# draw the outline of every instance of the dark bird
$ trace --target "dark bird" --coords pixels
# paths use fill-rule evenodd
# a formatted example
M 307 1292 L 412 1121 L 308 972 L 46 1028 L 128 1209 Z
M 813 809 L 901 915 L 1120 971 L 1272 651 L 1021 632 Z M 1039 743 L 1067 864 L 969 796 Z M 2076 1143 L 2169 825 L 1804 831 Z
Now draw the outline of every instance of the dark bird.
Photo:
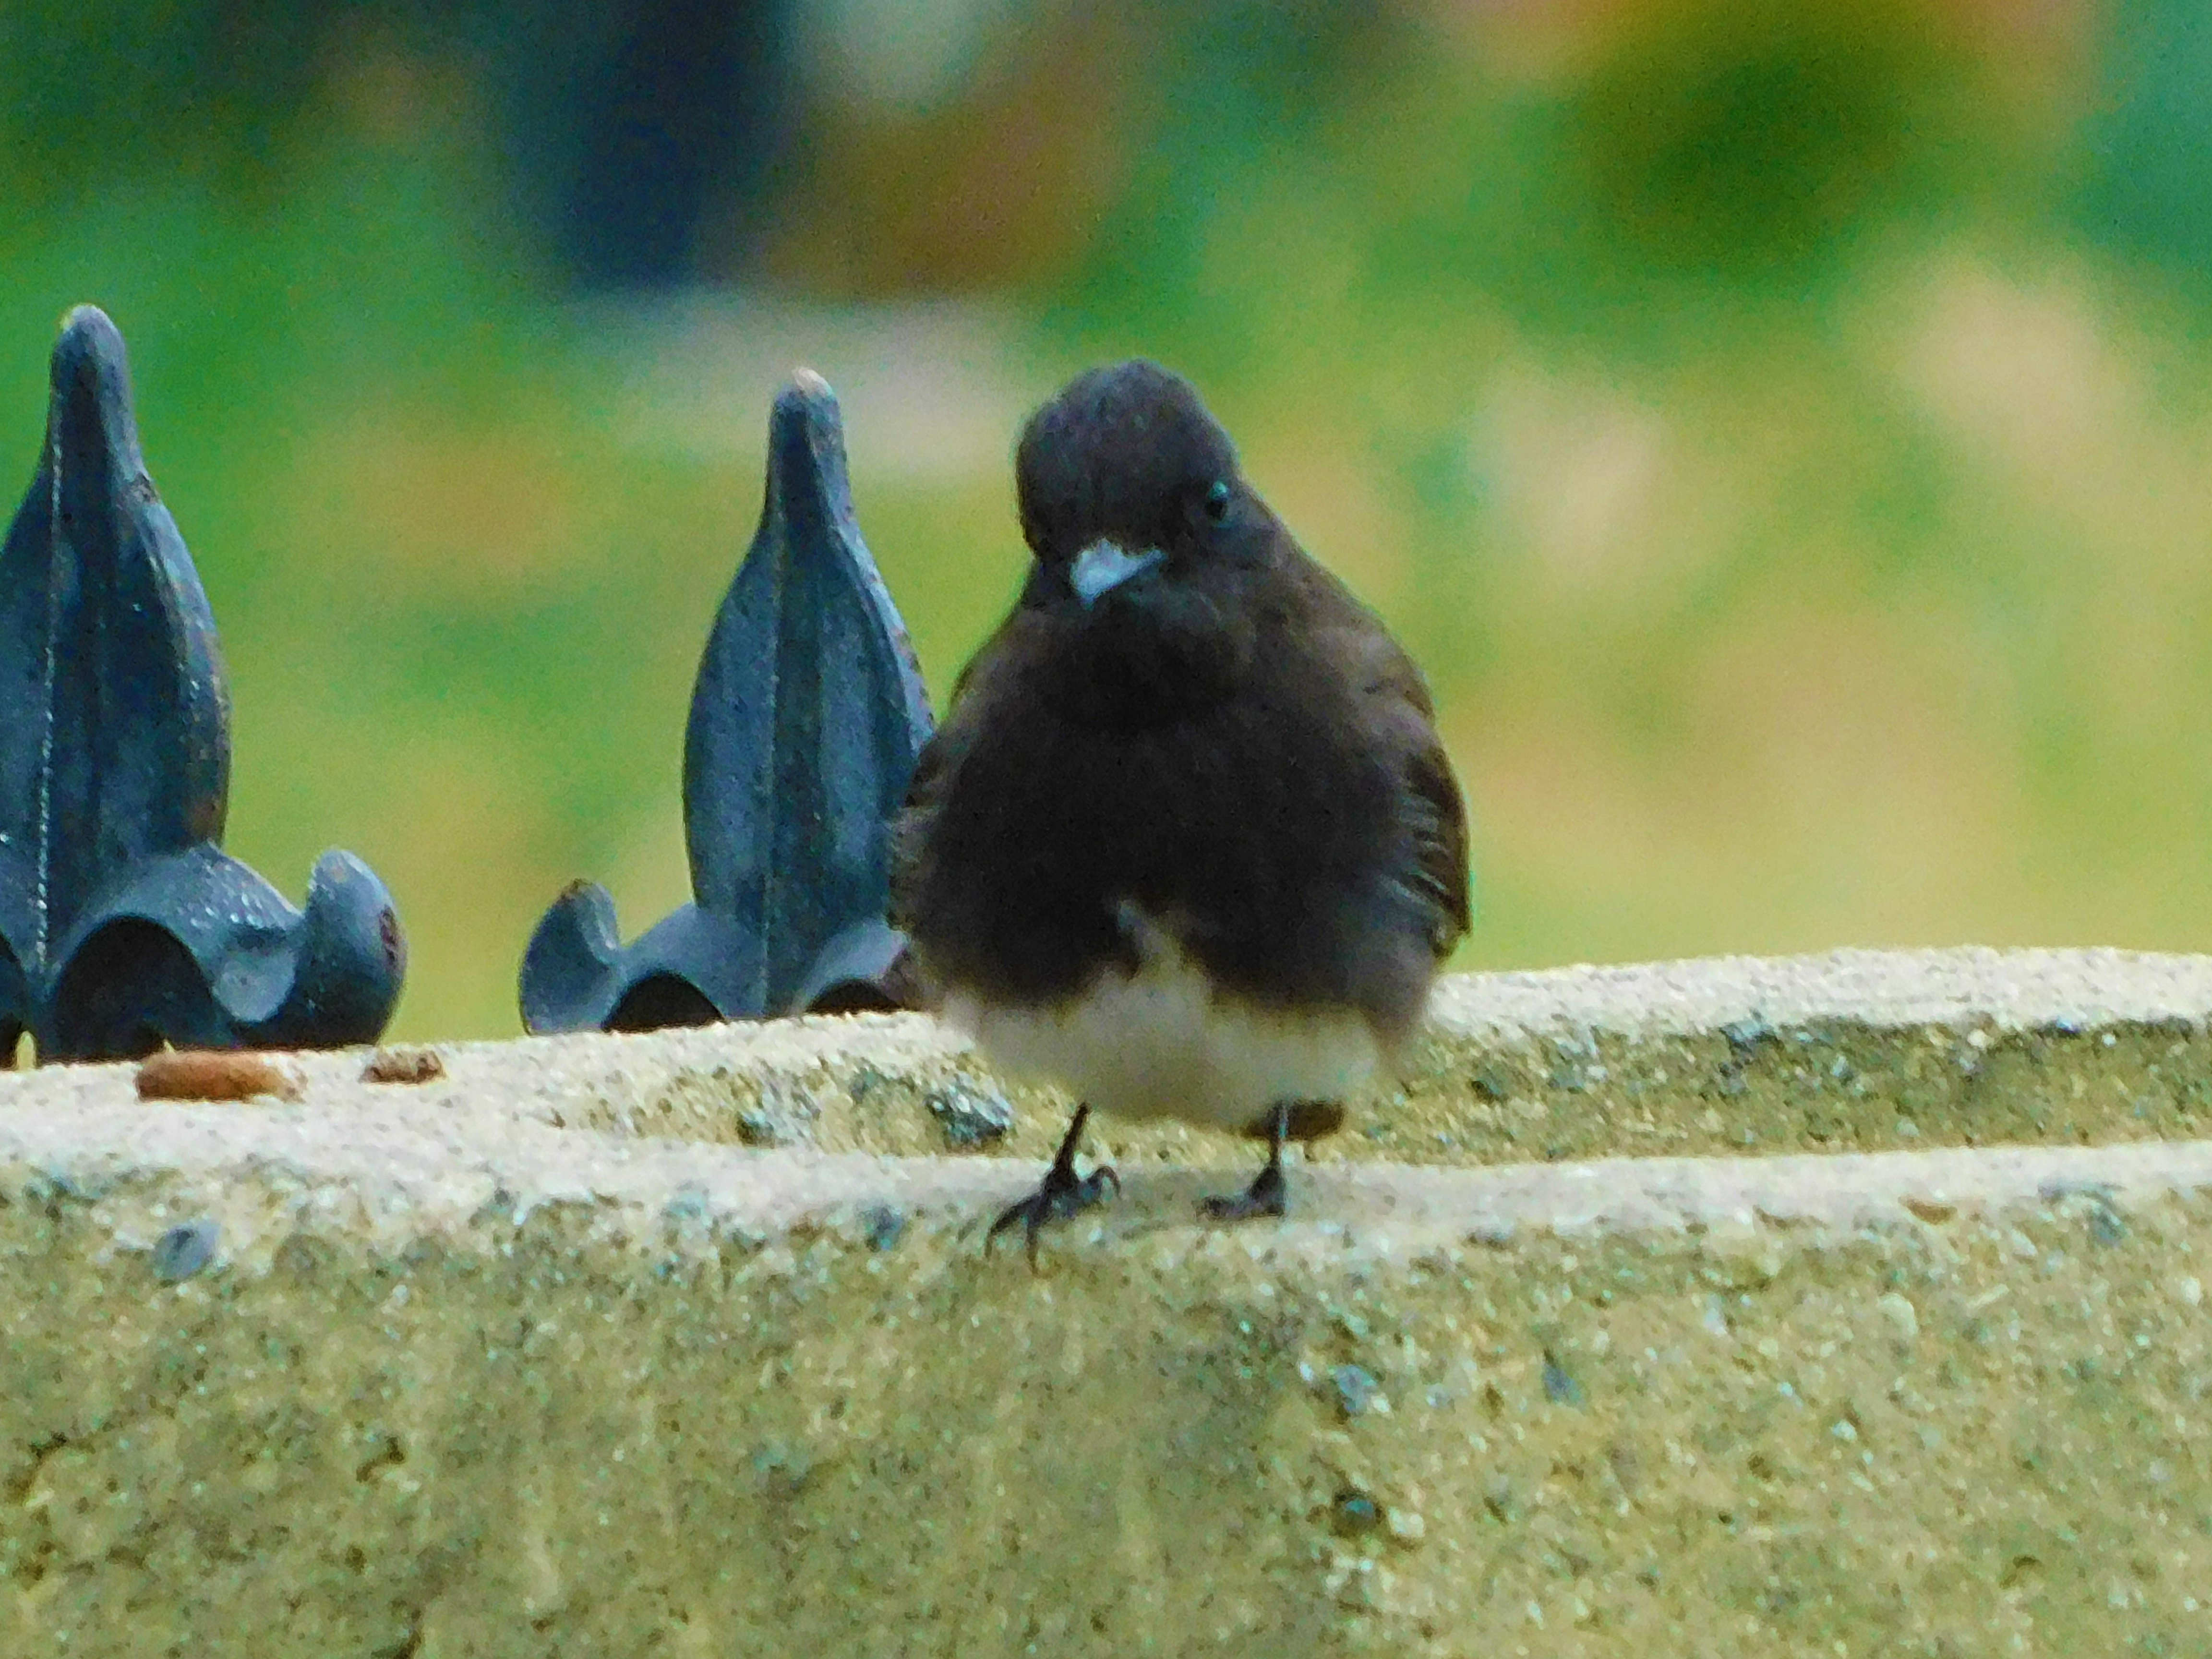
M 1346 1097 L 1391 1060 L 1419 1018 L 1437 968 L 1469 926 L 1464 812 L 1420 673 L 1375 617 L 1306 554 L 1240 473 L 1233 445 L 1184 380 L 1137 360 L 1085 373 L 1030 417 L 1016 456 L 1020 520 L 1034 561 L 1015 608 L 961 673 L 947 717 L 922 752 L 893 836 L 892 912 L 941 1011 L 1001 1065 L 1064 1081 L 1082 1100 L 1040 1190 L 997 1218 L 990 1237 L 1021 1223 L 1033 1260 L 1040 1225 L 1099 1200 L 1111 1168 L 1078 1178 L 1074 1158 L 1089 1109 L 1243 1129 L 1269 1142 L 1268 1163 L 1245 1194 L 1206 1203 L 1219 1219 L 1285 1212 L 1282 1144 L 1335 1129 Z

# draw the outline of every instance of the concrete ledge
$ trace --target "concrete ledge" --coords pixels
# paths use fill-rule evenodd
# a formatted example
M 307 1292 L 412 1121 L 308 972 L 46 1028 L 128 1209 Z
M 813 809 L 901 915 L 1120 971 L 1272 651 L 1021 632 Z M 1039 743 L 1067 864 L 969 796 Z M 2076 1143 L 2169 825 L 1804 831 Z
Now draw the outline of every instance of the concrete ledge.
M 2212 959 L 2103 951 L 1948 951 L 1701 962 L 1448 978 L 1399 1085 L 1359 1104 L 1350 1132 L 1314 1146 L 1314 1159 L 1464 1164 L 1632 1155 L 1903 1149 L 1946 1145 L 2075 1144 L 2212 1136 Z M 995 1077 L 957 1036 L 923 1017 L 806 1020 L 629 1038 L 591 1036 L 445 1048 L 448 1076 L 410 1095 L 361 1084 L 359 1056 L 300 1056 L 293 1066 L 313 1086 L 307 1119 L 374 1119 L 407 1100 L 455 1111 L 624 1136 L 891 1154 L 1048 1157 L 1072 1103 L 1054 1091 Z M 1252 1157 L 1247 1142 L 1179 1127 L 1099 1122 L 1092 1144 L 1121 1164 L 1230 1165 Z M 0 1084 L 0 1101 L 66 1109 L 133 1098 L 122 1068 L 64 1067 Z
M 2204 1455 L 2212 1139 L 2144 1140 L 2193 1109 L 2212 962 L 2091 953 L 1956 953 L 1473 978 L 1446 991 L 1422 1072 L 1295 1182 L 1293 1221 L 1224 1233 L 1192 1224 L 1194 1197 L 1243 1179 L 1250 1146 L 1204 1136 L 1129 1142 L 1125 1200 L 1054 1234 L 1042 1273 L 980 1252 L 981 1227 L 1036 1174 L 996 1156 L 887 1157 L 825 1145 L 945 1146 L 945 1090 L 972 1112 L 998 1084 L 926 1020 L 863 1020 L 450 1048 L 445 1079 L 414 1087 L 359 1083 L 361 1055 L 298 1057 L 298 1104 L 142 1105 L 124 1067 L 54 1068 L 0 1086 L 0 1650 L 111 1654 L 1418 1653 L 2191 1651 L 2212 1639 L 2212 1462 Z M 1597 1158 L 1467 1167 L 1513 1140 L 1447 1147 L 1413 1168 L 1393 1145 L 1540 1101 L 1547 1130 L 1614 1146 L 1666 1139 L 1623 1127 L 1640 1106 L 1670 1125 L 1709 1110 L 1776 1146 L 1820 1109 L 1879 1128 L 1909 1085 L 1960 1103 L 1911 1150 L 1818 1156 Z M 2044 1145 L 1927 1146 L 1981 1113 L 2041 1128 Z M 1017 1090 L 1006 1149 L 1048 1142 L 1052 1101 Z M 2156 1094 L 2173 1119 L 2136 1117 L 2128 1091 Z

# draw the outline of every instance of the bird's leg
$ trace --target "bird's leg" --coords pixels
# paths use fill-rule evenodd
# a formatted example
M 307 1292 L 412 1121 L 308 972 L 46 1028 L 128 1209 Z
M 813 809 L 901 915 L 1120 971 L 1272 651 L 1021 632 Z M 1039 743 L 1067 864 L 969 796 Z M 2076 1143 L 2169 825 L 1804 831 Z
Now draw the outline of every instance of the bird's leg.
M 995 1220 L 987 1236 L 987 1255 L 1000 1233 L 1019 1222 L 1024 1227 L 1027 1253 L 1033 1269 L 1036 1267 L 1036 1241 L 1041 1228 L 1049 1221 L 1066 1218 L 1103 1201 L 1104 1186 L 1110 1182 L 1117 1197 L 1121 1189 L 1117 1173 L 1110 1165 L 1100 1164 L 1086 1177 L 1077 1176 L 1074 1160 L 1091 1108 L 1079 1103 L 1052 1163 L 1036 1193 L 1005 1210 Z
M 1244 1193 L 1233 1196 L 1212 1196 L 1201 1200 L 1201 1212 L 1213 1220 L 1231 1223 L 1257 1216 L 1282 1217 L 1286 1212 L 1286 1184 L 1282 1168 L 1283 1149 L 1290 1122 L 1291 1102 L 1279 1102 L 1269 1112 L 1269 1156 L 1266 1165 Z

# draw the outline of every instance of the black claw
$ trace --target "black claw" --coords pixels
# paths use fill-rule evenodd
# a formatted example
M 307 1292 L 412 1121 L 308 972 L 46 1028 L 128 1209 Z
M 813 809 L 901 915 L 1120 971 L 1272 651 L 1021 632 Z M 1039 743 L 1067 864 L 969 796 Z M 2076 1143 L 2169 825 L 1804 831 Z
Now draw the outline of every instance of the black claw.
M 1288 1131 L 1293 1104 L 1285 1102 L 1272 1109 L 1268 1120 L 1270 1148 L 1268 1162 L 1244 1193 L 1232 1196 L 1211 1196 L 1200 1200 L 1200 1212 L 1209 1219 L 1229 1224 L 1261 1216 L 1281 1218 L 1287 1212 L 1287 1186 L 1281 1163 L 1283 1147 Z
M 1050 1221 L 1066 1218 L 1103 1201 L 1105 1187 L 1110 1183 L 1117 1199 L 1121 1190 L 1118 1175 L 1111 1165 L 1099 1164 L 1086 1177 L 1076 1176 L 1073 1158 L 1089 1110 L 1086 1105 L 1079 1107 L 1053 1162 L 1036 1192 L 1002 1212 L 987 1233 L 986 1255 L 990 1255 L 999 1235 L 1019 1222 L 1024 1227 L 1026 1252 L 1033 1270 L 1037 1267 L 1036 1245 L 1039 1231 Z
M 999 1235 L 1018 1222 L 1024 1226 L 1026 1253 L 1034 1269 L 1037 1265 L 1037 1237 L 1042 1228 L 1049 1222 L 1067 1218 L 1103 1201 L 1105 1187 L 1110 1183 L 1117 1198 L 1120 1193 L 1119 1176 L 1110 1165 L 1102 1165 L 1080 1180 L 1055 1165 L 1034 1194 L 1008 1207 L 994 1222 L 987 1237 L 987 1255 Z
M 1261 1216 L 1284 1217 L 1287 1210 L 1287 1185 L 1279 1164 L 1273 1164 L 1264 1168 L 1244 1193 L 1231 1196 L 1212 1195 L 1201 1200 L 1201 1211 L 1207 1218 L 1226 1224 Z

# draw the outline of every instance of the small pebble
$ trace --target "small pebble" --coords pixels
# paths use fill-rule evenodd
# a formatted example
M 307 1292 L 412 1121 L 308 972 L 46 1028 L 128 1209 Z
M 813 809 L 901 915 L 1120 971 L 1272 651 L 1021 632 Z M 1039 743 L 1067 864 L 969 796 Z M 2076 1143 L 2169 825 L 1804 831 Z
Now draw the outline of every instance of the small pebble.
M 193 1276 L 213 1260 L 219 1233 L 218 1224 L 211 1219 L 202 1219 L 169 1228 L 156 1242 L 150 1253 L 151 1265 L 156 1278 L 172 1284 Z
M 141 1100 L 244 1101 L 264 1095 L 295 1102 L 302 1097 L 298 1080 L 263 1056 L 246 1052 L 185 1049 L 158 1052 L 140 1063 L 136 1077 L 136 1091 Z
M 1388 1510 L 1386 1515 L 1387 1528 L 1392 1538 L 1400 1543 L 1409 1547 L 1421 1542 L 1425 1537 L 1425 1520 L 1418 1511 L 1395 1506 Z
M 362 1081 L 372 1084 L 418 1085 L 434 1080 L 446 1075 L 441 1058 L 433 1050 L 426 1048 L 380 1048 L 368 1059 L 362 1074 Z
M 804 1144 L 812 1139 L 812 1127 L 818 1110 L 804 1091 L 779 1079 L 763 1079 L 757 1103 L 739 1112 L 737 1127 L 740 1139 L 748 1146 L 772 1147 Z
M 671 1223 L 678 1225 L 696 1225 L 706 1222 L 709 1213 L 708 1195 L 705 1188 L 695 1182 L 686 1182 L 668 1199 L 664 1207 L 664 1218 Z
M 923 1103 L 950 1145 L 961 1148 L 972 1147 L 998 1139 L 1008 1133 L 1013 1122 L 1012 1109 L 1002 1094 L 960 1079 L 930 1091 Z
M 876 1205 L 865 1209 L 861 1217 L 866 1239 L 870 1248 L 877 1251 L 888 1250 L 896 1244 L 903 1231 L 907 1218 L 902 1211 L 890 1205 Z
M 1910 1299 L 1899 1292 L 1893 1291 L 1881 1295 L 1875 1305 L 1891 1325 L 1897 1340 L 1909 1343 L 1916 1338 L 1917 1331 L 1917 1309 Z
M 1761 1018 L 1754 1015 L 1722 1025 L 1721 1033 L 1732 1049 L 1740 1055 L 1747 1054 L 1774 1034 L 1772 1029 Z
M 1369 1495 L 1355 1489 L 1346 1489 L 1337 1493 L 1330 1507 L 1333 1529 L 1344 1537 L 1356 1536 L 1374 1531 L 1381 1519 L 1377 1506 Z
M 1388 1412 L 1389 1402 L 1376 1378 L 1362 1367 L 1350 1364 L 1336 1366 L 1331 1374 L 1340 1408 L 1346 1417 L 1357 1417 L 1370 1411 Z
M 1542 1382 L 1547 1397 L 1553 1403 L 1578 1407 L 1583 1403 L 1583 1394 L 1579 1383 L 1551 1357 L 1547 1356 L 1542 1370 Z

